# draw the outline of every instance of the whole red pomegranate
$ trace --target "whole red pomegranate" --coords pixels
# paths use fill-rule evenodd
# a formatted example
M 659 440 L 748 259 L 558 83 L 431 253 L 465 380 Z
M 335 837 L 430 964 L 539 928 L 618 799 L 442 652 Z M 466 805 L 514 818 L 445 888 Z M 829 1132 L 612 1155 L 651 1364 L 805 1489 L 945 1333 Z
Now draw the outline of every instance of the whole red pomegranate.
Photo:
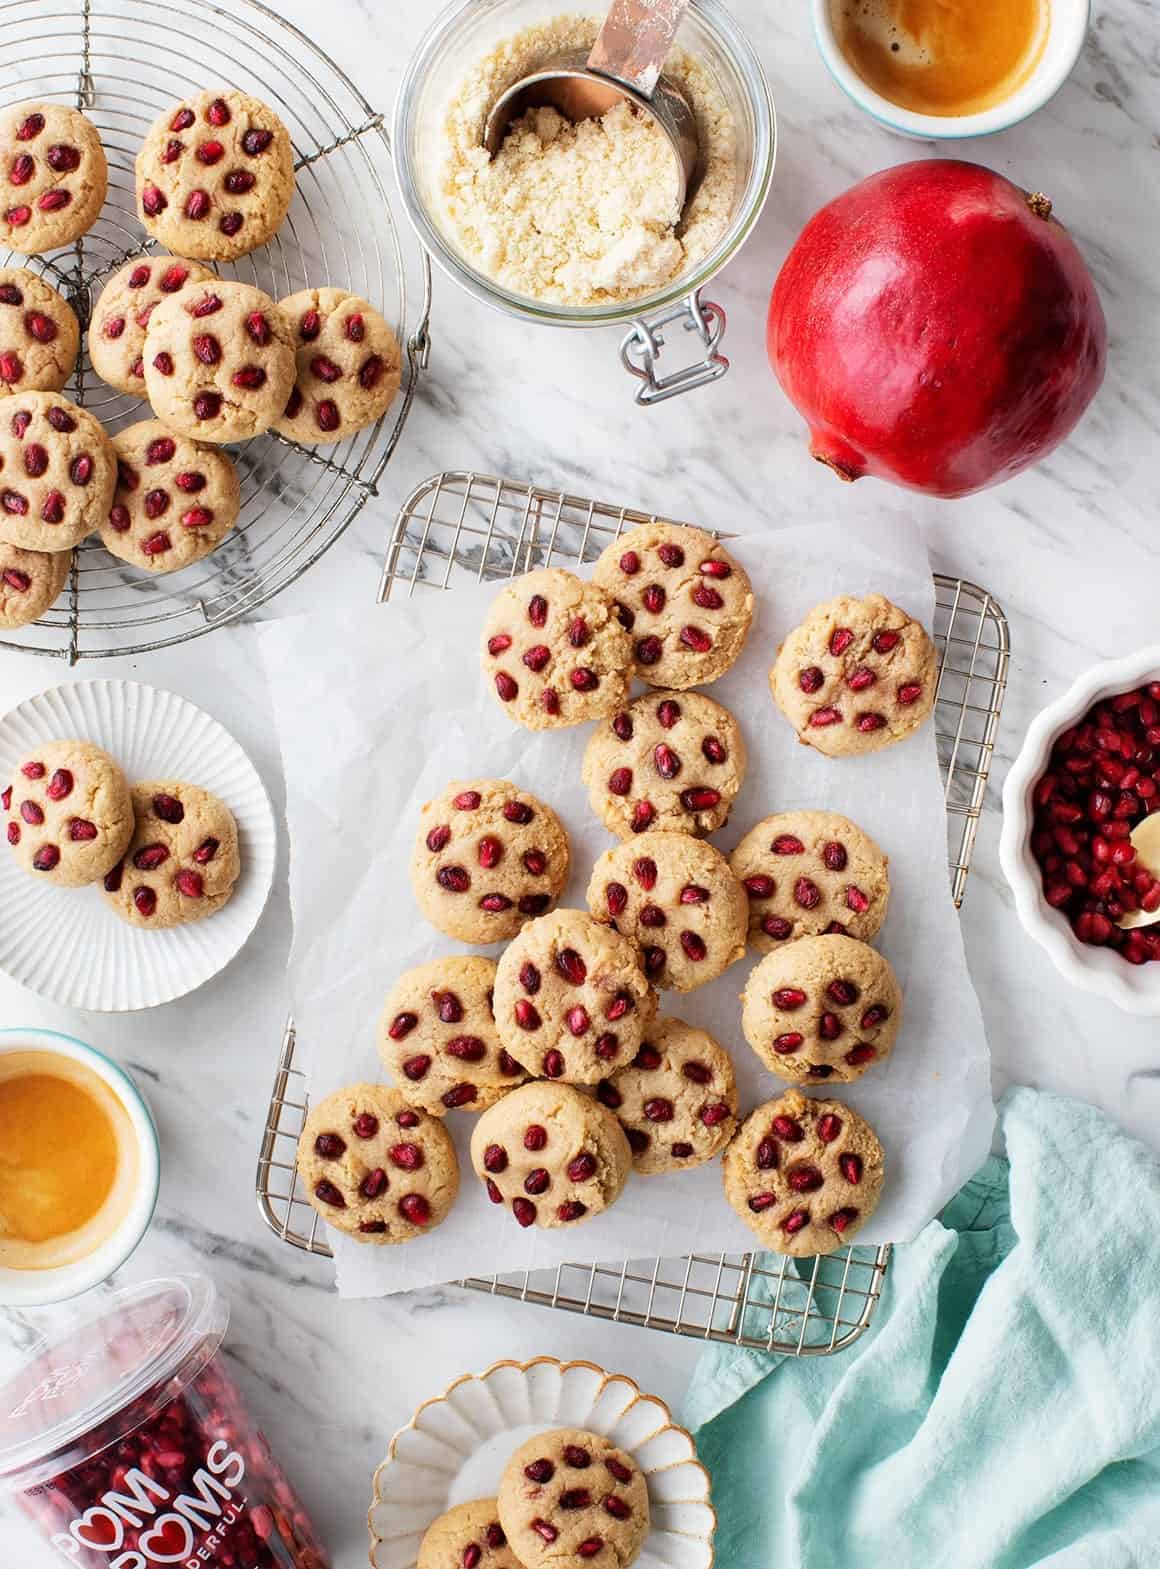
M 1093 281 L 1068 231 L 1051 217 L 1051 202 L 976 164 L 941 159 L 908 163 L 866 178 L 821 209 L 803 229 L 776 279 L 768 312 L 767 346 L 774 373 L 810 427 L 812 454 L 847 481 L 869 474 L 934 495 L 955 498 L 1003 481 L 1042 458 L 1070 433 L 1102 382 L 1106 358 L 1106 323 Z

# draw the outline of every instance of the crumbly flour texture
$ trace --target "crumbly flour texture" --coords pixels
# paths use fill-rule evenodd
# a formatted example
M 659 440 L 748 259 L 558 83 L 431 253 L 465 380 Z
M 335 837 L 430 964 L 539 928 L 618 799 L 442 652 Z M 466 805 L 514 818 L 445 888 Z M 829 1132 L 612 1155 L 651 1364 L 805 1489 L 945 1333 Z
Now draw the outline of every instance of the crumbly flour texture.
M 462 81 L 448 108 L 443 162 L 439 180 L 445 228 L 473 265 L 512 292 L 570 306 L 584 306 L 630 299 L 657 290 L 690 268 L 720 240 L 732 212 L 735 178 L 733 122 L 711 74 L 685 53 L 673 52 L 665 71 L 684 92 L 698 117 L 704 176 L 682 215 L 677 209 L 675 160 L 662 130 L 650 119 L 619 103 L 600 118 L 571 124 L 551 108 L 532 108 L 514 122 L 493 161 L 480 144 L 487 111 L 498 95 L 549 56 L 566 49 L 589 49 L 599 28 L 597 19 L 568 16 L 522 30 L 478 61 Z

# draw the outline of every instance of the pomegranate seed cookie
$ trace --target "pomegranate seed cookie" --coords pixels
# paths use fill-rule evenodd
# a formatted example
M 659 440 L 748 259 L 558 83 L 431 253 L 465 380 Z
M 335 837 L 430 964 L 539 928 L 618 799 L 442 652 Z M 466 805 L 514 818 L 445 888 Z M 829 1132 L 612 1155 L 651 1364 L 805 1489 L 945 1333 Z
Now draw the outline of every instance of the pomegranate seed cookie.
M 8 393 L 26 389 L 56 391 L 62 388 L 72 374 L 79 348 L 80 330 L 74 311 L 56 289 L 34 273 L 24 268 L 0 268 L 0 389 Z
M 583 773 L 593 811 L 618 838 L 627 839 L 655 828 L 705 835 L 723 826 L 746 773 L 746 751 L 738 724 L 729 711 L 701 693 L 650 692 L 597 726 L 584 752 Z
M 385 1002 L 378 1037 L 380 1058 L 413 1103 L 438 1117 L 455 1108 L 481 1112 L 528 1076 L 502 1045 L 494 1022 L 493 1003 L 496 969 L 494 960 L 471 956 L 449 956 L 406 971 L 395 984 Z
M 497 968 L 494 1003 L 496 1027 L 509 1052 L 535 1075 L 577 1084 L 592 1084 L 634 1056 L 655 1012 L 656 998 L 641 969 L 639 955 L 631 942 L 579 910 L 558 910 L 529 923 L 503 953 Z
M 524 1569 L 512 1550 L 499 1521 L 497 1501 L 494 1497 L 471 1500 L 453 1507 L 439 1516 L 425 1532 L 418 1552 L 417 1569 Z
M 534 796 L 506 780 L 478 779 L 453 782 L 442 794 L 423 806 L 410 871 L 412 886 L 422 914 L 443 933 L 466 943 L 486 944 L 514 937 L 528 920 L 544 913 L 556 903 L 568 882 L 570 863 L 569 837 L 556 814 Z
M 784 1080 L 849 1082 L 859 1077 L 874 1063 L 886 1060 L 893 1046 L 901 1023 L 902 993 L 891 966 L 877 951 L 849 936 L 822 935 L 802 938 L 767 955 L 751 972 L 742 999 L 742 1028 L 748 1043 L 771 1071 Z
M 71 553 L 31 551 L 0 542 L 0 629 L 15 629 L 33 623 L 54 603 L 67 581 L 71 565 Z
M 0 399 L 0 540 L 29 550 L 69 551 L 98 527 L 109 511 L 116 477 L 116 460 L 111 441 L 95 416 L 56 393 L 30 390 Z
M 401 358 L 397 339 L 381 314 L 361 298 L 338 288 L 303 290 L 278 302 L 291 329 L 297 357 L 296 381 L 276 428 L 282 436 L 306 444 L 337 442 L 376 422 L 388 409 L 400 388 Z
M 582 1429 L 562 1429 L 540 1434 L 526 1441 L 510 1458 L 502 1475 L 497 1498 L 502 1526 L 526 1569 L 554 1569 L 561 1565 L 594 1561 L 624 1569 L 635 1561 L 648 1534 L 650 1519 L 647 1485 L 636 1460 L 605 1438 Z
M 657 1019 L 632 1063 L 598 1086 L 598 1099 L 618 1116 L 633 1153 L 633 1168 L 644 1176 L 700 1166 L 720 1152 L 729 1142 L 737 1128 L 738 1097 L 733 1067 L 728 1053 L 710 1034 L 674 1018 Z
M 470 1147 L 472 1164 L 493 1204 L 509 1206 L 520 1227 L 558 1228 L 601 1213 L 618 1198 L 631 1168 L 631 1150 L 617 1119 L 605 1107 L 571 1086 L 540 1081 L 519 1087 L 481 1115 L 473 1130 Z
M 879 1200 L 885 1171 L 882 1147 L 872 1128 L 845 1103 L 809 1097 L 793 1089 L 753 1110 L 724 1155 L 723 1172 L 726 1197 L 734 1210 L 765 1246 L 781 1254 L 810 1257 L 829 1253 L 850 1241 L 873 1212 Z
M 459 1170 L 454 1144 L 439 1119 L 412 1105 L 402 1092 L 378 1085 L 357 1084 L 332 1093 L 311 1109 L 299 1139 L 296 1165 L 308 1199 L 325 1221 L 360 1242 L 399 1245 L 425 1233 L 446 1219 L 459 1189 Z
M 133 814 L 128 783 L 116 760 L 100 748 L 82 739 L 47 742 L 21 764 L 0 796 L 0 804 L 7 816 L 6 837 L 23 869 L 62 887 L 81 887 L 99 880 L 120 860 L 133 833 Z
M 685 834 L 663 832 L 650 835 L 645 843 L 625 843 L 603 854 L 595 865 L 586 893 L 592 916 L 630 937 L 642 951 L 645 974 L 655 985 L 684 992 L 710 981 L 744 955 L 748 916 L 745 893 L 722 854 L 711 845 Z
M 155 307 L 148 321 L 144 353 L 146 389 L 155 414 L 172 429 L 206 442 L 221 443 L 247 439 L 266 431 L 280 415 L 294 380 L 295 364 L 288 324 L 272 300 L 259 289 L 238 282 L 219 282 L 182 290 Z
M 295 188 L 293 153 L 289 134 L 279 117 L 266 104 L 239 91 L 226 89 L 202 91 L 165 110 L 149 130 L 136 159 L 137 206 L 143 224 L 149 234 L 175 253 L 203 260 L 233 260 L 270 241 L 285 219 Z
M 683 690 L 716 680 L 732 665 L 742 650 L 753 620 L 754 600 L 748 575 L 738 561 L 709 534 L 691 527 L 656 522 L 633 529 L 608 546 L 595 564 L 593 579 L 614 599 L 622 625 L 632 633 L 636 676 L 653 686 Z
M 116 914 L 131 924 L 148 929 L 161 929 L 200 920 L 216 912 L 231 899 L 241 868 L 236 820 L 223 801 L 200 787 L 183 782 L 154 781 L 133 785 L 131 792 L 135 829 L 123 857 L 104 877 L 105 895 Z
M 7 169 L 7 203 L 0 211 L 0 237 L 11 249 L 28 255 L 68 246 L 93 225 L 104 202 L 108 183 L 107 160 L 95 126 L 79 110 L 59 103 L 46 101 L 20 103 L 0 113 L 0 168 Z
M 213 271 L 200 263 L 160 253 L 126 262 L 107 282 L 94 309 L 88 335 L 89 356 L 94 370 L 104 381 L 116 389 L 140 398 L 145 398 L 144 351 L 146 329 L 154 308 L 164 299 L 191 284 L 204 283 L 214 278 Z
M 730 856 L 731 869 L 742 882 L 749 900 L 749 942 L 759 952 L 770 952 L 789 939 L 834 932 L 869 942 L 885 921 L 889 897 L 888 860 L 876 843 L 848 818 L 832 812 L 804 811 L 776 814 L 763 820 L 747 833 Z
M 174 571 L 209 555 L 232 529 L 240 508 L 240 486 L 235 466 L 225 453 L 169 431 L 160 421 L 144 420 L 122 430 L 112 439 L 118 462 L 117 483 L 111 508 L 99 531 L 108 552 L 135 566 L 157 573 Z
M 543 568 L 514 579 L 499 592 L 488 613 L 483 634 L 482 663 L 487 682 L 511 718 L 533 730 L 575 725 L 608 714 L 625 705 L 631 673 L 631 646 L 604 591 L 559 568 Z
M 842 596 L 815 607 L 781 646 L 769 678 L 773 699 L 797 731 L 799 740 L 834 758 L 880 750 L 906 738 L 928 718 L 936 698 L 938 655 L 925 628 L 876 592 L 861 599 Z

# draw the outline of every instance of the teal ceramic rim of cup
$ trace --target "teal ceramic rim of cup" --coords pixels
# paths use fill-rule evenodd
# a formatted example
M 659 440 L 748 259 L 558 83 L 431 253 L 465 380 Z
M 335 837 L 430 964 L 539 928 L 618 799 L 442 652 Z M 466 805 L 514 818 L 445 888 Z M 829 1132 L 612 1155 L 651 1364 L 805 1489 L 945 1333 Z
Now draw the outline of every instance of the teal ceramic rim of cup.
M 127 1262 L 149 1230 L 159 1197 L 161 1164 L 160 1140 L 151 1108 L 136 1083 L 120 1064 L 96 1047 L 65 1032 L 38 1026 L 0 1027 L 0 1055 L 7 1055 L 6 1044 L 46 1042 L 65 1043 L 93 1061 L 94 1071 L 113 1084 L 129 1110 L 135 1110 L 134 1126 L 142 1134 L 144 1165 L 152 1167 L 152 1190 L 139 1223 L 127 1231 L 125 1246 L 109 1259 L 107 1270 L 103 1265 L 97 1279 L 85 1277 L 84 1266 L 95 1254 L 71 1264 L 28 1273 L 30 1286 L 38 1277 L 46 1283 L 44 1294 L 31 1290 L 26 1298 L 23 1293 L 13 1306 L 47 1305 L 77 1296 L 109 1277 Z M 59 1295 L 48 1291 L 47 1282 L 59 1272 L 62 1277 L 68 1272 L 76 1271 L 78 1284 Z M 3 1288 L 0 1284 L 0 1306 L 5 1306 Z
M 890 103 L 870 85 L 862 82 L 850 68 L 852 78 L 858 81 L 857 89 L 836 68 L 821 25 L 822 14 L 829 11 L 830 0 L 814 0 L 810 7 L 812 27 L 816 48 L 832 79 L 855 105 L 882 127 L 912 140 L 925 141 L 965 141 L 995 136 L 1024 122 L 1051 102 L 1069 78 L 1078 61 L 1090 26 L 1091 0 L 1082 0 L 1082 25 L 1078 27 L 1075 46 L 1045 79 L 1045 90 L 1022 112 L 984 128 L 973 125 L 963 129 L 939 129 L 942 124 L 955 125 L 964 120 L 979 120 L 984 115 L 939 117 L 914 113 L 913 120 L 922 122 L 921 126 L 901 123 L 876 106 Z M 1000 104 L 984 114 L 998 113 L 1004 105 Z M 833 50 L 837 54 L 837 43 L 833 41 Z

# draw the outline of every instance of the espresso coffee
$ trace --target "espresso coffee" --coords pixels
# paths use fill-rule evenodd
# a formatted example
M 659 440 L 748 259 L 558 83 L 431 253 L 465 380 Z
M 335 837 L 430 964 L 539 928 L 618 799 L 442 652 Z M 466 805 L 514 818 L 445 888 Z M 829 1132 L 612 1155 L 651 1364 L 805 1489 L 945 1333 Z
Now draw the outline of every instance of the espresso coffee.
M 832 23 L 839 48 L 859 76 L 881 96 L 914 113 L 946 117 L 976 114 L 1006 100 L 1031 76 L 1041 57 L 1048 33 L 1050 0 L 831 0 Z
M 109 1085 L 85 1064 L 53 1051 L 18 1047 L 0 1054 L 0 1266 L 21 1270 L 52 1269 L 87 1257 L 114 1233 L 128 1211 L 139 1177 L 138 1147 L 128 1113 Z

